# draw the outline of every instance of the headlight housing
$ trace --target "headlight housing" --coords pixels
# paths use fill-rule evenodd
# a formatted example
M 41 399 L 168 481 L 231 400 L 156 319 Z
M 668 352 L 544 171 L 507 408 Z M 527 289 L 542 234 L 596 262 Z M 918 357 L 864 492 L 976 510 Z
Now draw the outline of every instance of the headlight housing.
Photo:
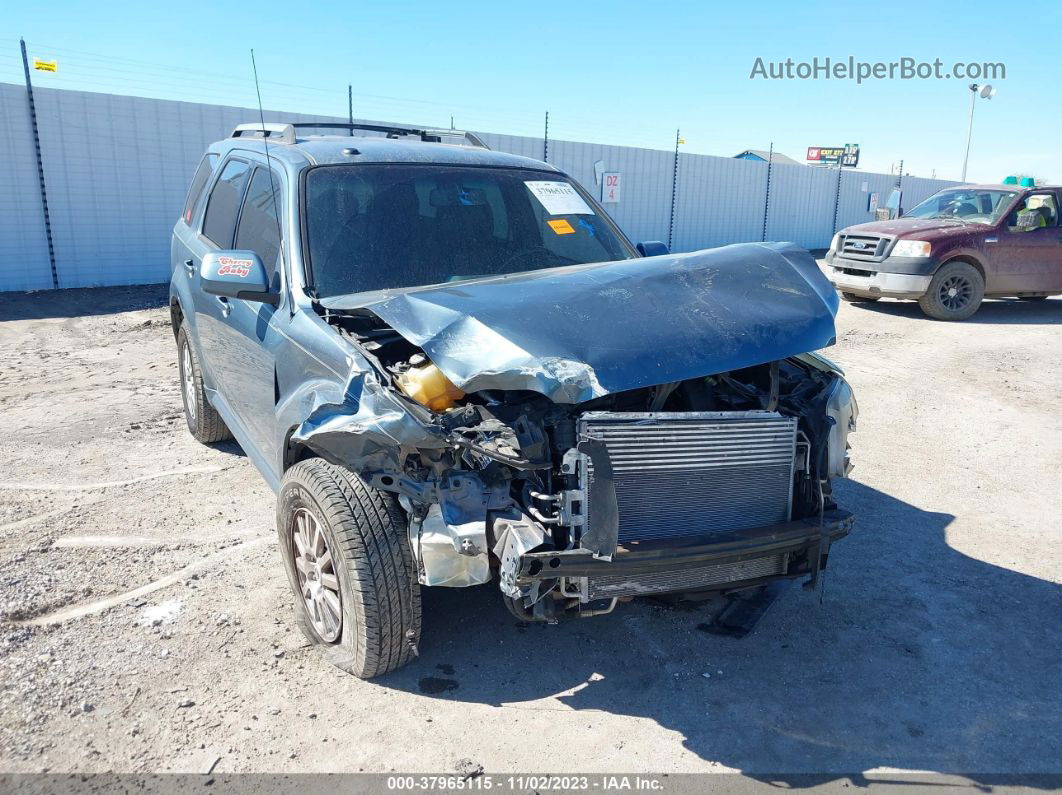
M 911 240 L 899 240 L 895 245 L 892 252 L 892 256 L 905 257 L 929 257 L 931 253 L 931 244 L 925 241 Z
M 830 391 L 825 412 L 832 421 L 828 436 L 827 477 L 846 477 L 853 467 L 849 457 L 847 439 L 849 433 L 855 430 L 858 413 L 858 408 L 853 391 L 847 381 L 838 375 Z

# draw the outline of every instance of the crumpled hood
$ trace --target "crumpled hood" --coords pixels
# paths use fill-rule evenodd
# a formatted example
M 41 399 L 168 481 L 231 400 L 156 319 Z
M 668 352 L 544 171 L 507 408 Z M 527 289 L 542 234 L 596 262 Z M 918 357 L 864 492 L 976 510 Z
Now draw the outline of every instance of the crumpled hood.
M 418 288 L 332 297 L 320 302 L 331 310 L 367 310 L 425 352 L 455 385 L 467 392 L 490 389 L 538 391 L 558 403 L 580 403 L 602 395 L 748 367 L 825 347 L 835 342 L 836 293 L 807 251 L 788 243 L 750 243 L 681 254 L 566 267 Z

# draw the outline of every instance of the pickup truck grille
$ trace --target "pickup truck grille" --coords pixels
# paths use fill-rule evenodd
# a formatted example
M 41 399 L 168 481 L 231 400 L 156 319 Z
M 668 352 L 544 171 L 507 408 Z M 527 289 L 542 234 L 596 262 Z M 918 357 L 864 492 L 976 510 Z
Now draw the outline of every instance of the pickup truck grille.
M 790 520 L 797 421 L 770 411 L 742 412 L 626 413 L 594 412 L 582 415 L 578 424 L 579 437 L 604 440 L 610 456 L 618 506 L 620 543 L 677 537 L 762 526 Z M 593 490 L 592 466 L 586 457 L 580 466 L 584 489 Z M 594 516 L 588 511 L 585 520 L 587 528 L 593 528 Z
M 846 258 L 875 260 L 879 260 L 883 258 L 891 238 L 875 236 L 850 234 L 842 236 L 840 243 L 840 254 Z

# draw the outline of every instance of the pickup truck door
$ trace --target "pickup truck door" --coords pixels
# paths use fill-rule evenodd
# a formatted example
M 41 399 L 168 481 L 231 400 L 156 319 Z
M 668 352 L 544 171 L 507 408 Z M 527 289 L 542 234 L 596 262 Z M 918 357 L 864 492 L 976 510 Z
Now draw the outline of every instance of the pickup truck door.
M 263 262 L 270 280 L 270 291 L 281 297 L 279 305 L 233 298 L 227 299 L 228 312 L 224 314 L 218 329 L 216 354 L 222 370 L 221 381 L 224 397 L 237 420 L 245 450 L 263 472 L 274 469 L 277 456 L 275 363 L 277 350 L 285 341 L 284 329 L 291 320 L 282 286 L 283 274 L 279 265 L 281 242 L 277 211 L 282 211 L 283 182 L 280 174 L 262 165 L 253 168 L 237 219 L 232 249 L 253 250 Z
M 1012 212 L 1000 228 L 997 243 L 990 243 L 992 262 L 1001 276 L 999 288 L 1018 292 L 1050 292 L 1062 290 L 1062 229 L 1059 225 L 1059 197 L 1052 191 L 1036 191 L 1027 195 L 1016 211 Z M 1049 219 L 1046 226 L 1023 231 L 1016 228 L 1016 212 L 1031 203 L 1044 206 Z

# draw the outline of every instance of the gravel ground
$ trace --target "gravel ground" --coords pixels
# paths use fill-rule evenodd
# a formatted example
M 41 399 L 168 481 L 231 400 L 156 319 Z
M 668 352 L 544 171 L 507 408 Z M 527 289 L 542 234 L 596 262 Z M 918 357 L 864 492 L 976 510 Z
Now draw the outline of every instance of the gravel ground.
M 671 607 L 647 601 L 623 605 L 610 616 L 545 626 L 519 624 L 506 613 L 493 587 L 425 591 L 422 657 L 406 670 L 367 683 L 330 668 L 301 638 L 275 540 L 272 493 L 235 444 L 201 447 L 185 431 L 163 287 L 0 294 L 0 770 L 5 771 L 455 771 L 711 771 L 844 773 L 882 769 L 987 773 L 1059 771 L 1062 754 L 1062 543 L 1062 413 L 1059 409 L 1062 303 L 989 302 L 966 324 L 932 323 L 909 304 L 842 306 L 839 344 L 827 353 L 847 369 L 861 405 L 853 479 L 839 486 L 839 501 L 857 513 L 857 530 L 834 549 L 822 595 L 791 587 L 748 637 L 736 641 L 699 630 L 719 604 Z

